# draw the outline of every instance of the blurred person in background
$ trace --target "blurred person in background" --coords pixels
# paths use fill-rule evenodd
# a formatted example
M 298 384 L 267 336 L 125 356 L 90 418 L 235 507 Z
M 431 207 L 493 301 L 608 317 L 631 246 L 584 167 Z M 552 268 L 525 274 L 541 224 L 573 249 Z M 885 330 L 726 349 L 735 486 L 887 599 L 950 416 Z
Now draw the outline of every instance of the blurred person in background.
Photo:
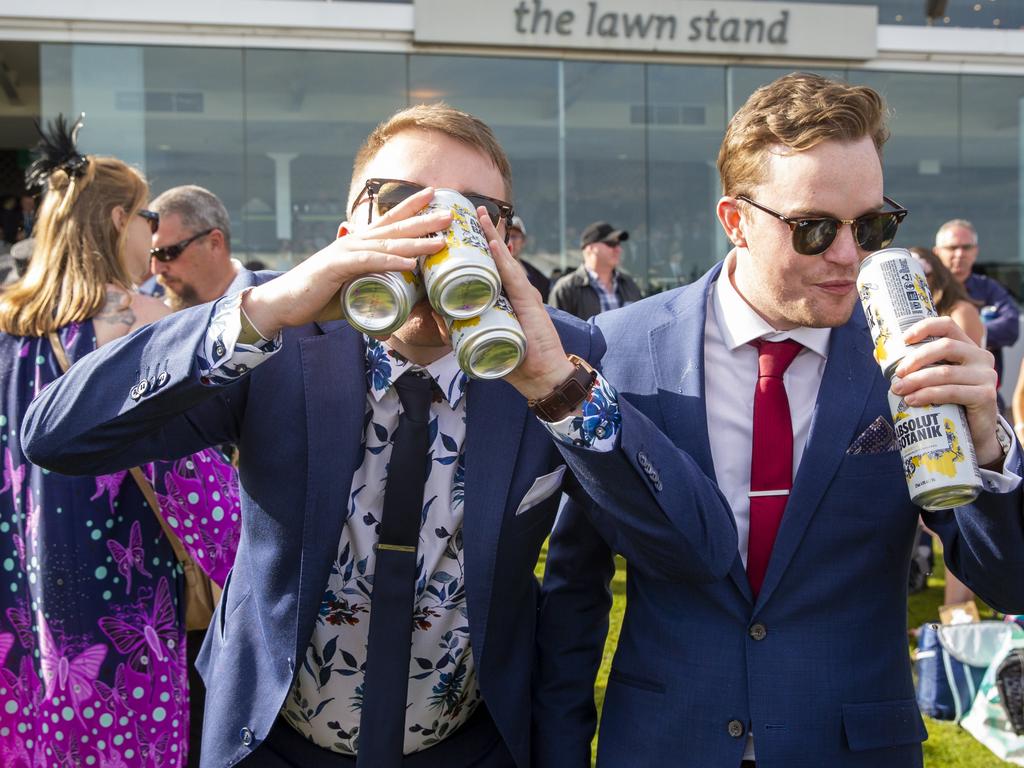
M 995 280 L 987 276 L 971 273 L 979 252 L 979 243 L 977 230 L 971 222 L 964 219 L 954 219 L 944 223 L 936 233 L 934 251 L 965 289 L 970 299 L 978 303 L 986 332 L 986 347 L 995 356 L 995 368 L 1001 381 L 1003 372 L 1002 348 L 1014 345 L 1019 334 L 1019 311 L 1016 301 L 1005 287 Z M 1000 407 L 1002 411 L 1003 405 L 1000 397 Z
M 922 266 L 926 274 L 936 311 L 941 316 L 949 316 L 961 327 L 972 341 L 980 347 L 985 347 L 985 327 L 981 319 L 978 304 L 969 297 L 964 287 L 933 251 L 925 248 L 915 247 L 909 249 Z M 974 594 L 948 569 L 945 574 L 944 604 L 960 603 L 973 599 Z M 930 536 L 926 543 L 931 546 Z
M 561 277 L 552 288 L 549 300 L 550 305 L 585 320 L 601 313 L 633 303 L 641 298 L 640 289 L 632 278 L 619 268 L 622 251 L 622 243 L 630 238 L 627 231 L 615 228 L 607 222 L 597 221 L 587 226 L 582 233 L 580 243 L 584 262 L 575 270 Z
M 0 293 L 0 435 L 4 465 L 0 501 L 0 668 L 0 765 L 114 765 L 124 768 L 187 765 L 189 725 L 182 573 L 175 552 L 138 484 L 125 471 L 98 477 L 72 477 L 46 471 L 28 462 L 19 445 L 23 413 L 34 396 L 62 374 L 61 353 L 71 362 L 169 313 L 164 304 L 133 289 L 148 271 L 150 241 L 159 217 L 145 208 L 149 188 L 139 173 L 116 158 L 79 155 L 74 143 L 80 122 L 70 129 L 61 117 L 46 130 L 28 174 L 29 185 L 47 188 L 35 228 L 35 246 L 25 276 Z M 176 461 L 144 465 L 169 527 L 193 532 L 182 537 L 193 559 L 221 584 L 233 560 L 239 522 L 236 477 L 215 452 L 207 450 Z M 138 387 L 163 387 L 167 376 L 146 371 Z
M 508 246 L 511 255 L 522 265 L 526 272 L 531 285 L 539 291 L 543 300 L 547 302 L 551 284 L 541 271 L 521 257 L 527 241 L 527 231 L 522 218 L 517 215 L 512 218 L 512 222 L 509 227 Z
M 160 217 L 160 226 L 153 239 L 151 270 L 157 281 L 165 290 L 165 302 L 173 309 L 181 309 L 205 303 L 221 297 L 242 270 L 242 264 L 231 256 L 230 220 L 224 205 L 211 191 L 195 185 L 186 185 L 169 189 L 153 200 L 152 208 Z

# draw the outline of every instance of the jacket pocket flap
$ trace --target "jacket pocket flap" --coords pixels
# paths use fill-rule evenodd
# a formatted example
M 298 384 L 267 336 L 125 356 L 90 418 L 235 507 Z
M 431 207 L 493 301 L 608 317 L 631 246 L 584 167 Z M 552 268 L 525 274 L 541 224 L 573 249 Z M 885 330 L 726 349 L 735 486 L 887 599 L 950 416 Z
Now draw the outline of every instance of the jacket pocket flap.
M 843 724 L 849 746 L 852 751 L 860 751 L 892 747 L 922 742 L 928 737 L 915 699 L 899 700 L 842 705 Z

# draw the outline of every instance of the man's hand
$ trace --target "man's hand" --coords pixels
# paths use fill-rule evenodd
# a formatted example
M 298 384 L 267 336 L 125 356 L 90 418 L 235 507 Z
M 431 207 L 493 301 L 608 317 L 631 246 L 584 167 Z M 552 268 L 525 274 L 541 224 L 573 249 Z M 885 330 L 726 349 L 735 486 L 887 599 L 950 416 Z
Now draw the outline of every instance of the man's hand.
M 281 276 L 254 288 L 245 296 L 243 309 L 253 325 L 265 338 L 272 338 L 281 328 L 299 326 L 314 321 L 336 320 L 343 317 L 339 293 L 341 288 L 353 278 L 374 272 L 414 270 L 416 266 L 416 257 L 436 253 L 446 244 L 443 235 L 431 236 L 446 229 L 451 223 L 451 212 L 442 211 L 420 216 L 415 215 L 433 198 L 433 188 L 425 188 L 375 220 L 368 228 L 340 238 Z
M 477 214 L 489 243 L 489 247 L 499 272 L 504 290 L 516 313 L 527 339 L 527 354 L 521 365 L 504 378 L 528 399 L 537 399 L 549 394 L 573 373 L 573 365 L 568 360 L 559 338 L 538 291 L 530 284 L 524 269 L 511 255 L 483 207 L 479 207 Z
M 950 317 L 937 317 L 919 321 L 903 336 L 906 344 L 916 344 L 931 336 L 936 338 L 910 351 L 897 367 L 891 390 L 913 406 L 954 403 L 964 406 L 979 465 L 988 466 L 1000 461 L 1004 454 L 996 437 L 998 414 L 996 394 L 997 377 L 992 354 L 974 344 L 960 327 Z

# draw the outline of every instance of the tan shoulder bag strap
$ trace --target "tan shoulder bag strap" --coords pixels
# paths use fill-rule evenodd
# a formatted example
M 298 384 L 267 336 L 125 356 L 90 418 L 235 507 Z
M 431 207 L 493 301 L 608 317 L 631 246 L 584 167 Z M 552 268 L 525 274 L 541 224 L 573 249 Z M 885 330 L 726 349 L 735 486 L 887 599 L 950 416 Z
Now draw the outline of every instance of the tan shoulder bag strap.
M 190 558 L 178 537 L 169 526 L 160 513 L 160 506 L 152 485 L 145 476 L 140 467 L 134 467 L 129 470 L 172 547 L 178 560 L 183 563 Z M 47 335 L 55 356 L 62 370 L 66 372 L 71 366 L 65 350 L 56 331 L 52 331 Z

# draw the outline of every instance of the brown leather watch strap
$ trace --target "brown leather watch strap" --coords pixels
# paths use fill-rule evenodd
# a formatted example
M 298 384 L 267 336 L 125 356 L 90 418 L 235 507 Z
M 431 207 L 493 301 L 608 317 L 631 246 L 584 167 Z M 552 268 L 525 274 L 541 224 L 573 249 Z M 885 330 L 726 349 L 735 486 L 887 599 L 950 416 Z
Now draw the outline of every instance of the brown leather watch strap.
M 569 355 L 567 359 L 575 365 L 574 372 L 548 395 L 542 398 L 528 401 L 528 406 L 533 413 L 543 420 L 549 422 L 561 421 L 573 413 L 588 396 L 597 378 L 597 372 L 581 358 L 575 355 Z

